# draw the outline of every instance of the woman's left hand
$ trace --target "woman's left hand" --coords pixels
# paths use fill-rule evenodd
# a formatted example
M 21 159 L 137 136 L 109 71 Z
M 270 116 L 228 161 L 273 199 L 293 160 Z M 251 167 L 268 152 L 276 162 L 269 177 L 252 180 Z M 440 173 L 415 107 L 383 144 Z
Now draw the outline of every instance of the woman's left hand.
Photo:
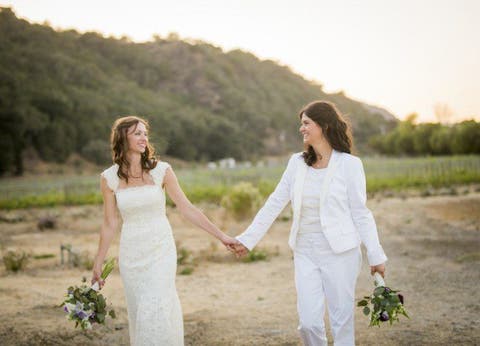
M 371 275 L 374 275 L 375 272 L 377 272 L 383 277 L 385 277 L 385 272 L 386 270 L 385 263 L 383 263 L 375 266 L 371 266 Z

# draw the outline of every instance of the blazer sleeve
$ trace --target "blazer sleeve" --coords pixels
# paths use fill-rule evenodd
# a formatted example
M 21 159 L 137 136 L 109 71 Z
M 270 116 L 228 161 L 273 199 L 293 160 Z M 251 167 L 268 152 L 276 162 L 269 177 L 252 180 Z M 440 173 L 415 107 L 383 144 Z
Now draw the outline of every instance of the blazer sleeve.
M 376 224 L 373 215 L 366 205 L 367 196 L 366 191 L 366 180 L 363 165 L 359 158 L 351 156 L 348 165 L 349 176 L 347 180 L 347 190 L 350 209 L 353 221 L 363 243 L 367 250 L 367 256 L 369 264 L 373 266 L 386 262 L 387 258 L 380 244 Z
M 290 198 L 290 194 L 291 184 L 293 180 L 293 176 L 295 171 L 295 161 L 298 154 L 293 154 L 289 161 L 288 165 L 274 191 L 269 197 L 262 208 L 258 212 L 250 225 L 243 233 L 236 237 L 242 244 L 251 251 L 267 232 L 276 218 L 289 202 Z

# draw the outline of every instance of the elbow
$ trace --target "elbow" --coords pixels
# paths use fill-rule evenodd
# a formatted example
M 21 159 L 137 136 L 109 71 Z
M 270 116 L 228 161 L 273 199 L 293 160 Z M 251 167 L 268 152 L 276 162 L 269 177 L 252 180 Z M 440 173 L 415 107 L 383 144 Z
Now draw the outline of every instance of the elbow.
M 371 226 L 372 224 L 375 225 L 375 221 L 373 215 L 370 211 L 369 209 L 364 209 L 364 210 L 351 213 L 352 220 L 355 225 L 358 229 L 361 229 L 365 227 Z
M 187 216 L 191 214 L 193 212 L 197 210 L 197 209 L 193 204 L 188 201 L 189 202 L 185 202 L 177 204 L 176 206 L 179 211 L 183 216 Z

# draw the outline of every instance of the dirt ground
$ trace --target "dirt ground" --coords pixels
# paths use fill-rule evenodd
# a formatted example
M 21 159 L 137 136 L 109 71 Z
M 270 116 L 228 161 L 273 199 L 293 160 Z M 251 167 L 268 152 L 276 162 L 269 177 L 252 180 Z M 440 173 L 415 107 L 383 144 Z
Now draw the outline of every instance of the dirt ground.
M 356 339 L 358 345 L 480 345 L 480 193 L 474 192 L 467 195 L 451 196 L 371 199 L 369 204 L 376 218 L 382 243 L 388 258 L 386 284 L 402 291 L 405 297 L 405 305 L 411 317 L 394 326 L 368 327 L 368 321 L 359 308 L 356 312 Z M 297 330 L 296 296 L 294 287 L 292 255 L 287 244 L 290 221 L 278 221 L 258 246 L 270 254 L 269 260 L 246 263 L 236 260 L 220 246 L 212 246 L 212 238 L 184 221 L 175 209 L 169 209 L 168 213 L 179 248 L 186 248 L 196 260 L 192 275 L 177 275 L 177 287 L 183 307 L 186 345 L 301 345 Z M 79 251 L 86 251 L 93 255 L 96 249 L 101 216 L 101 206 L 85 206 L 11 211 L 0 211 L 0 243 L 4 252 L 9 249 L 22 249 L 34 255 L 55 254 L 55 258 L 31 260 L 25 270 L 17 274 L 7 273 L 2 264 L 0 271 L 0 345 L 128 345 L 128 331 L 126 309 L 121 281 L 117 269 L 112 273 L 103 292 L 119 314 L 116 320 L 108 319 L 106 326 L 98 326 L 86 333 L 74 329 L 72 323 L 64 318 L 64 313 L 57 307 L 69 285 L 79 284 L 82 276 L 90 277 L 90 271 L 60 264 L 60 244 L 71 244 Z M 223 212 L 212 206 L 201 206 L 207 215 L 233 235 L 240 232 L 249 222 L 236 223 L 225 218 Z M 359 298 L 370 293 L 373 287 L 365 255 L 356 291 Z M 58 224 L 56 229 L 39 231 L 36 225 L 39 217 L 57 216 Z M 109 256 L 118 256 L 118 236 L 109 252 Z

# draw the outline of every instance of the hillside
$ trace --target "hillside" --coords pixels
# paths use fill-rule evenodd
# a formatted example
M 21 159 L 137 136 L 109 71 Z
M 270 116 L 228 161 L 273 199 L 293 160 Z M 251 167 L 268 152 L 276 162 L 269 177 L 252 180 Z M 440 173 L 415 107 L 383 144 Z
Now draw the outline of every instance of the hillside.
M 151 140 L 156 146 L 157 152 L 186 160 L 213 160 L 229 156 L 239 159 L 252 159 L 266 154 L 275 155 L 298 149 L 301 145 L 296 114 L 301 106 L 314 99 L 332 100 L 348 115 L 353 127 L 356 145 L 360 151 L 368 151 L 368 138 L 392 128 L 397 121 L 395 117 L 384 110 L 349 99 L 343 93 L 326 94 L 320 85 L 311 82 L 270 60 L 261 60 L 251 54 L 238 50 L 226 52 L 219 48 L 203 42 L 186 42 L 173 35 L 144 43 L 134 43 L 126 39 L 106 38 L 97 33 L 81 34 L 75 31 L 57 31 L 46 25 L 32 24 L 17 17 L 10 8 L 0 8 L 0 125 L 2 132 L 0 139 L 0 174 L 8 172 L 22 174 L 25 150 L 33 148 L 44 161 L 65 162 L 74 152 L 98 164 L 109 160 L 108 137 L 111 124 L 116 117 L 133 113 L 147 118 L 152 125 Z

